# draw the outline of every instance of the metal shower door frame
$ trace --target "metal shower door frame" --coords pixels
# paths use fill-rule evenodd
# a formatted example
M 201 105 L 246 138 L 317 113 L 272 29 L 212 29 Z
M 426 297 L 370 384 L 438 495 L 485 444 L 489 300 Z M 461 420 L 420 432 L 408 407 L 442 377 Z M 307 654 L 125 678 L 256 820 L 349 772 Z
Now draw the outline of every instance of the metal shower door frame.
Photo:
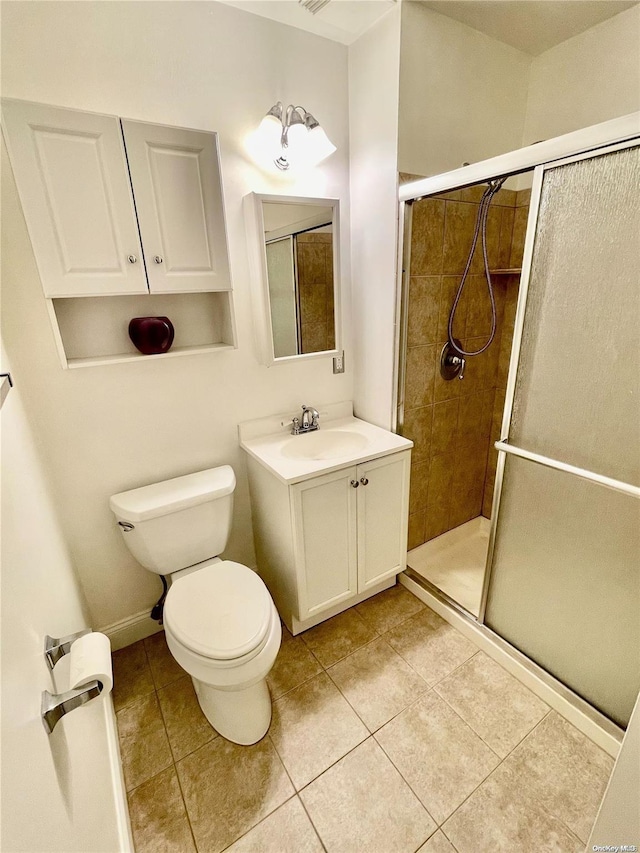
M 599 146 L 569 157 L 541 164 L 535 167 L 524 249 L 521 278 L 515 320 L 500 438 L 494 446 L 498 453 L 491 517 L 491 524 L 487 558 L 483 580 L 481 600 L 477 622 L 484 625 L 488 596 L 491 580 L 501 497 L 507 456 L 513 455 L 539 465 L 561 471 L 640 499 L 640 487 L 636 486 L 532 452 L 508 443 L 510 430 L 526 313 L 526 309 L 536 237 L 541 195 L 545 173 L 553 169 L 595 157 L 602 156 L 618 151 L 640 146 L 640 138 L 635 137 L 607 146 Z
M 525 316 L 526 304 L 544 172 L 552 168 L 640 144 L 640 111 L 548 140 L 449 172 L 405 184 L 399 187 L 396 293 L 394 384 L 391 419 L 393 431 L 402 430 L 404 419 L 404 388 L 406 368 L 406 343 L 408 316 L 408 295 L 410 272 L 410 248 L 413 201 L 505 176 L 513 176 L 534 170 L 534 174 L 525 241 L 522 269 L 500 440 L 495 446 L 499 451 L 493 499 L 489 546 L 484 576 L 480 610 L 477 619 L 466 612 L 444 594 L 440 596 L 466 617 L 486 630 L 484 623 L 506 456 L 519 450 L 507 444 Z

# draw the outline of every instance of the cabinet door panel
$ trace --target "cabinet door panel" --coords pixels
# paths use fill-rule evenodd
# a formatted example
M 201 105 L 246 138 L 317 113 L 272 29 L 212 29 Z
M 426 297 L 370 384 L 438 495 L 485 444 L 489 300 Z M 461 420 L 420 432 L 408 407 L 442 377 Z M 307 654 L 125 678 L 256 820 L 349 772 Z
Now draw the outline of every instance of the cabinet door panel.
M 229 289 L 230 285 L 225 226 L 216 134 L 126 120 L 121 120 L 134 191 L 151 292 L 173 292 Z
M 11 160 L 45 294 L 49 297 L 139 293 L 148 291 L 129 179 L 118 118 L 24 102 L 5 100 L 3 104 L 3 120 Z
M 299 573 L 300 605 L 299 619 L 303 620 L 357 593 L 356 519 L 356 490 L 349 484 L 355 477 L 355 467 L 311 479 L 291 487 L 294 522 L 294 533 L 297 569 Z
M 360 592 L 379 583 L 390 576 L 402 572 L 406 565 L 410 452 L 403 452 L 358 465 L 357 476 L 361 484 L 357 491 L 358 515 L 358 587 Z

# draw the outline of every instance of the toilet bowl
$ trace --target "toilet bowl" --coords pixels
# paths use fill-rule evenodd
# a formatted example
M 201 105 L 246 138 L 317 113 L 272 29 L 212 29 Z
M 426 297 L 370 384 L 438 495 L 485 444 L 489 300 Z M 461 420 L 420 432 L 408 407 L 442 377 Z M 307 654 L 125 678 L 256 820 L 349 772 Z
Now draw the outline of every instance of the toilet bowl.
M 221 561 L 174 580 L 168 592 L 164 610 L 164 622 L 167 644 L 174 658 L 192 678 L 201 708 L 212 726 L 226 738 L 240 744 L 248 745 L 259 741 L 268 730 L 271 718 L 271 700 L 265 679 L 275 661 L 281 643 L 281 622 L 267 588 L 257 574 L 241 564 L 229 561 Z
M 266 678 L 275 661 L 281 642 L 281 622 L 267 587 L 256 573 L 240 563 L 222 560 L 217 556 L 226 546 L 231 524 L 235 475 L 230 466 L 223 466 L 120 493 L 111 497 L 110 504 L 129 550 L 146 569 L 166 576 L 169 586 L 164 606 L 164 624 L 167 643 L 172 656 L 192 678 L 200 707 L 208 720 L 218 733 L 237 744 L 254 744 L 266 734 L 271 720 L 271 702 Z

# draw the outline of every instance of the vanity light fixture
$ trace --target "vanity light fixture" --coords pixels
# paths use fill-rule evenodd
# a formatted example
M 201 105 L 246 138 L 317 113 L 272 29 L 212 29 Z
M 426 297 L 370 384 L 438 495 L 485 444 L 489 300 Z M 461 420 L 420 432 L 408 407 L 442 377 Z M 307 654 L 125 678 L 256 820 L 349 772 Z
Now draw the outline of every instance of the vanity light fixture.
M 336 147 L 331 142 L 315 117 L 301 106 L 287 105 L 286 110 L 279 100 L 268 112 L 257 129 L 255 136 L 263 153 L 267 155 L 282 172 L 294 168 L 315 166 L 335 151 Z

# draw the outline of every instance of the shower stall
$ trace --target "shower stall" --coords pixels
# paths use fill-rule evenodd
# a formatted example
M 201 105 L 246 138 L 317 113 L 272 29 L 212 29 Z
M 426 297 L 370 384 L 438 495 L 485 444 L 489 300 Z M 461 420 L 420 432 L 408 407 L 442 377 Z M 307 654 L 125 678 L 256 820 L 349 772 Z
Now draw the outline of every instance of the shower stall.
M 479 614 L 497 459 L 493 444 L 499 438 L 522 260 L 530 190 L 498 189 L 487 209 L 484 247 L 481 236 L 471 252 L 486 185 L 477 185 L 417 200 L 407 208 L 409 223 L 405 231 L 408 287 L 405 302 L 404 366 L 400 421 L 404 434 L 414 441 L 409 528 L 410 566 L 474 615 Z M 449 338 L 460 346 L 457 370 L 444 367 Z M 490 276 L 484 265 L 485 246 Z M 493 325 L 495 334 L 488 347 Z
M 640 289 L 638 285 L 640 152 L 636 138 L 560 157 L 540 159 L 534 171 L 521 168 L 492 173 L 488 160 L 482 182 L 455 186 L 455 172 L 401 188 L 404 238 L 398 369 L 397 429 L 414 441 L 411 480 L 408 574 L 417 583 L 510 645 L 606 718 L 625 727 L 640 686 L 638 608 L 640 604 Z M 512 178 L 495 191 L 486 213 L 486 272 L 481 239 L 469 258 L 488 180 Z M 518 163 L 508 155 L 495 161 L 496 167 Z M 459 294 L 465 266 L 469 273 Z M 449 320 L 458 293 L 457 310 Z

